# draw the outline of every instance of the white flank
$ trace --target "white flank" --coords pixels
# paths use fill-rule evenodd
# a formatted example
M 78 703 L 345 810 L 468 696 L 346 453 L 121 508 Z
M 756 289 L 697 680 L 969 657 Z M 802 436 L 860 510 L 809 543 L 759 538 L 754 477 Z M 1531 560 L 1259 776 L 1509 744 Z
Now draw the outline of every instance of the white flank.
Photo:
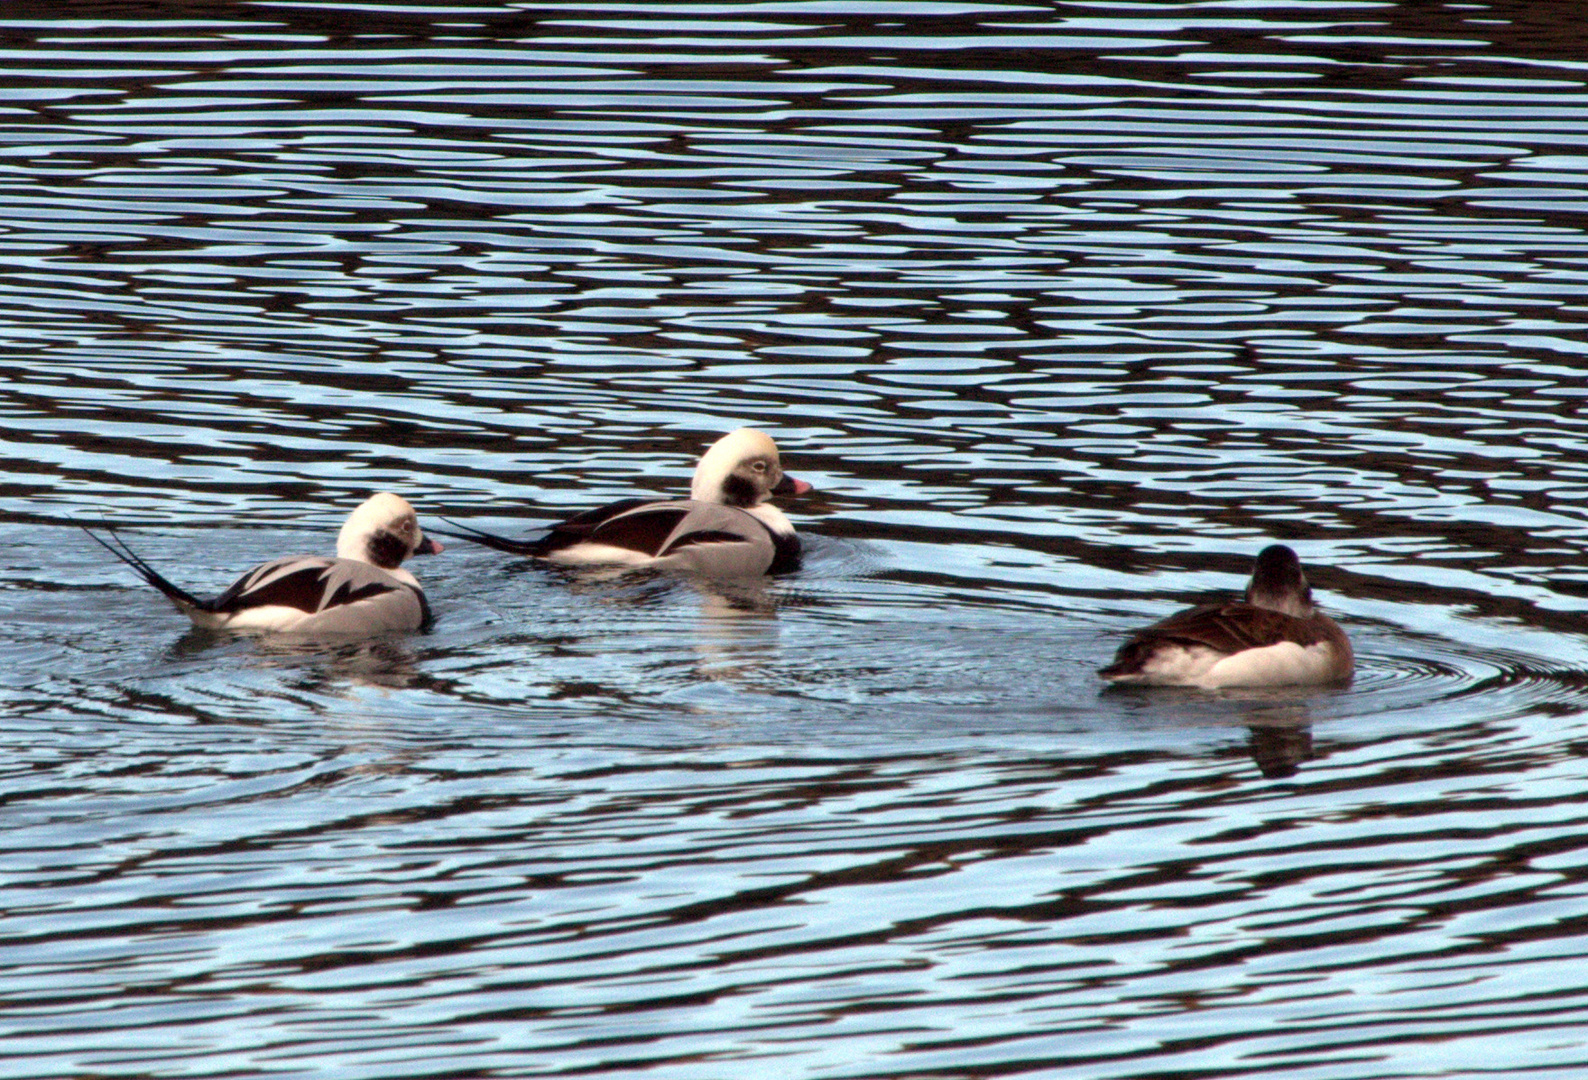
M 1332 648 L 1326 642 L 1306 647 L 1289 641 L 1274 645 L 1244 650 L 1228 655 L 1207 647 L 1164 643 L 1159 645 L 1138 672 L 1115 677 L 1113 681 L 1125 684 L 1198 687 L 1208 689 L 1318 684 L 1331 681 Z

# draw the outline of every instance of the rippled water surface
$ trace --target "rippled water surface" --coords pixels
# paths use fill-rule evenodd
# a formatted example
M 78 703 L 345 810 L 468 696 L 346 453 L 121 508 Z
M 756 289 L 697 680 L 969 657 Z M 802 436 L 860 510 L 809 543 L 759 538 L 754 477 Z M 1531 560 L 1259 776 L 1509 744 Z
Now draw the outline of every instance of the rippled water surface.
M 1580 14 L 1572 4 L 843 2 L 531 4 L 91 3 L 0 7 L 0 1038 L 0 1074 L 26 1076 L 1154 1077 L 1573 1077 L 1588 1069 L 1588 416 L 1588 92 Z M 103 522 L 183 585 L 208 594 L 265 556 L 331 549 L 339 521 L 371 489 L 402 491 L 431 525 L 443 516 L 511 534 L 612 498 L 682 492 L 703 446 L 745 423 L 769 430 L 812 495 L 785 503 L 808 545 L 801 571 L 757 584 L 546 569 L 462 543 L 416 565 L 439 619 L 430 632 L 355 644 L 201 635 L 76 527 Z M 1274 540 L 1294 545 L 1360 659 L 1350 688 L 1257 693 L 1103 692 L 1097 675 L 1129 628 L 1242 585 L 1255 551 Z

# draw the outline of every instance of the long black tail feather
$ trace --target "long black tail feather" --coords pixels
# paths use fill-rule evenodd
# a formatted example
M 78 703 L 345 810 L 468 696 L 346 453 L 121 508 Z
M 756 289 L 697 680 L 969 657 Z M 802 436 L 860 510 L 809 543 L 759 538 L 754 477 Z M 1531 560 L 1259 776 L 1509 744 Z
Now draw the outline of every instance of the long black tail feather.
M 427 533 L 470 542 L 513 554 L 535 556 L 544 554 L 544 540 L 517 540 L 491 533 L 445 518 L 441 518 L 445 523 L 463 532 L 451 532 L 433 528 L 428 529 Z
M 155 570 L 143 559 L 130 549 L 112 529 L 105 529 L 114 544 L 99 536 L 86 527 L 81 527 L 88 536 L 133 569 L 149 584 L 178 605 L 203 610 L 210 610 L 210 604 L 176 585 Z

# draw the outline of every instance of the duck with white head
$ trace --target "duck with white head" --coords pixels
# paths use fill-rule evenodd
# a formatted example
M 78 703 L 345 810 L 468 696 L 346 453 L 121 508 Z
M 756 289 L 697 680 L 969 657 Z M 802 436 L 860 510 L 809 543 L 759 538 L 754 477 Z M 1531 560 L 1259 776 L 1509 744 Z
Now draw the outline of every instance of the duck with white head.
M 802 550 L 795 528 L 783 512 L 769 501 L 772 497 L 808 493 L 812 486 L 783 473 L 777 444 L 762 431 L 745 428 L 723 435 L 704 453 L 695 470 L 689 500 L 626 499 L 580 513 L 527 540 L 517 540 L 449 521 L 459 532 L 432 531 L 511 553 L 563 564 L 641 566 L 692 571 L 718 577 L 747 577 L 781 573 L 798 568 Z
M 163 594 L 197 626 L 203 629 L 337 635 L 366 635 L 419 629 L 431 623 L 431 612 L 417 578 L 401 564 L 412 555 L 439 553 L 442 547 L 422 533 L 413 507 L 398 495 L 379 492 L 354 510 L 339 531 L 336 557 L 288 556 L 257 565 L 216 596 L 203 599 L 172 583 L 131 550 L 113 531 L 108 541 L 87 529 L 88 534 Z

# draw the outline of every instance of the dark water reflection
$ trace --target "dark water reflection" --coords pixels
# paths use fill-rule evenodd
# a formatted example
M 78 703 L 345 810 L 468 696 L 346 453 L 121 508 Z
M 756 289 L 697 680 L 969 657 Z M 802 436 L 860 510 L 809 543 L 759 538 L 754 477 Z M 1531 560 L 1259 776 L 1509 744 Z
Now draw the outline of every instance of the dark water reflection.
M 1579 1075 L 1583 1030 L 1585 470 L 1583 48 L 1570 4 L 1118 5 L 793 1 L 728 5 L 8 5 L 0 14 L 0 379 L 0 803 L 0 1056 L 15 1075 L 307 1072 L 995 1077 Z M 402 490 L 422 511 L 513 531 L 614 496 L 680 491 L 713 435 L 746 422 L 767 428 L 815 494 L 789 507 L 811 548 L 801 573 L 753 586 L 553 571 L 458 547 L 418 567 L 441 619 L 428 635 L 330 646 L 200 636 L 69 526 L 99 519 L 137 530 L 138 550 L 200 592 L 268 554 L 326 549 L 345 511 L 374 487 Z M 1101 691 L 1094 673 L 1129 627 L 1240 583 L 1255 549 L 1290 542 L 1358 646 L 1359 678 L 1346 691 L 1175 695 Z

